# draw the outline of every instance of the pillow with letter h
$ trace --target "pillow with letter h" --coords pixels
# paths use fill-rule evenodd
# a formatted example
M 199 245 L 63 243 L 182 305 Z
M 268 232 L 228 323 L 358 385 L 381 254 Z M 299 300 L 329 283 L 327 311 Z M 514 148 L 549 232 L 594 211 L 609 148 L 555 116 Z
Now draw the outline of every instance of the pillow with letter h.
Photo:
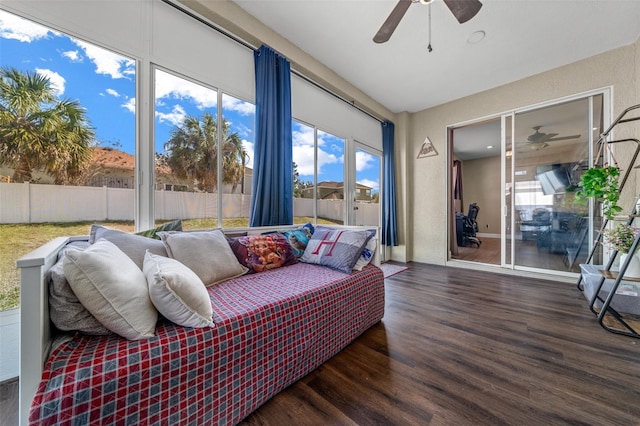
M 365 230 L 352 230 L 317 226 L 313 235 L 309 241 L 300 261 L 307 263 L 322 265 L 346 273 L 350 273 L 361 254 L 366 244 L 373 235 L 373 233 Z

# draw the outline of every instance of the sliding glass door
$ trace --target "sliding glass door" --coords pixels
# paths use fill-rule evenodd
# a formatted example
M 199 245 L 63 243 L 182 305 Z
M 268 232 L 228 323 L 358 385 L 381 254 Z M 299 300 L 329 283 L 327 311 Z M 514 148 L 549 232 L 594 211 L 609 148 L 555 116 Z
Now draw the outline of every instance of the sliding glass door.
M 587 97 L 515 114 L 513 130 L 515 136 L 512 150 L 513 178 L 512 184 L 513 198 L 510 208 L 514 223 L 512 235 L 513 240 L 513 265 L 518 267 L 573 272 L 579 272 L 578 263 L 587 256 L 588 245 L 583 237 L 588 228 L 589 221 L 587 205 L 575 203 L 575 188 L 583 171 L 589 166 L 592 118 L 593 97 Z M 597 109 L 603 111 L 600 104 Z
M 581 176 L 594 162 L 594 153 L 602 151 L 595 144 L 597 137 L 609 125 L 609 91 L 599 91 L 594 93 L 504 113 L 498 117 L 450 128 L 452 152 L 452 172 L 461 170 L 464 190 L 460 189 L 461 199 L 454 199 L 463 209 L 451 223 L 451 235 L 459 234 L 465 230 L 458 222 L 468 216 L 463 207 L 477 201 L 480 208 L 480 216 L 476 224 L 476 231 L 481 245 L 467 244 L 466 234 L 452 240 L 451 259 L 498 265 L 504 268 L 527 270 L 542 270 L 562 275 L 579 273 L 579 263 L 584 263 L 592 248 L 595 232 L 600 227 L 601 214 L 598 206 L 575 202 L 575 193 Z M 498 149 L 493 153 L 495 139 L 501 140 Z M 601 259 L 602 253 L 598 250 L 594 259 Z

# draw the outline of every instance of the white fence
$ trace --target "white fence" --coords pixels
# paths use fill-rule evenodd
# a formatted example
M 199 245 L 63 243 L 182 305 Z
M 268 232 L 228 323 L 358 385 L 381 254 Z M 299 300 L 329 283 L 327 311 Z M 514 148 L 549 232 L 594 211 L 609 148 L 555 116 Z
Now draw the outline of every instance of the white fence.
M 49 185 L 25 183 L 0 183 L 0 223 L 27 223 L 130 220 L 134 220 L 134 189 L 99 187 Z M 167 191 L 155 191 L 155 213 L 158 220 L 212 218 L 217 217 L 218 211 L 217 194 Z M 223 218 L 249 217 L 250 203 L 250 195 L 234 194 L 222 194 L 222 214 Z M 356 203 L 356 225 L 376 225 L 380 223 L 380 204 Z M 344 200 L 319 200 L 317 207 L 318 217 L 341 221 L 344 216 Z M 294 216 L 314 216 L 314 202 L 310 199 L 294 198 Z

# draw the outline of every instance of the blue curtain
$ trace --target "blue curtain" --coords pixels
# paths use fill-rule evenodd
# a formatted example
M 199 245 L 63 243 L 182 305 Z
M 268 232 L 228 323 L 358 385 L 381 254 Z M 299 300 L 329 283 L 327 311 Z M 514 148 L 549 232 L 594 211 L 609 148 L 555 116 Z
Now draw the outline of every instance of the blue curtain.
M 256 91 L 256 119 L 251 208 L 250 209 L 250 226 L 288 225 L 293 223 L 293 178 L 290 64 L 286 59 L 267 46 L 262 45 L 254 54 Z
M 398 246 L 397 230 L 396 209 L 395 175 L 394 156 L 394 124 L 390 121 L 383 121 L 382 126 L 383 158 L 383 164 L 382 213 L 383 217 L 382 222 L 382 244 L 388 246 Z

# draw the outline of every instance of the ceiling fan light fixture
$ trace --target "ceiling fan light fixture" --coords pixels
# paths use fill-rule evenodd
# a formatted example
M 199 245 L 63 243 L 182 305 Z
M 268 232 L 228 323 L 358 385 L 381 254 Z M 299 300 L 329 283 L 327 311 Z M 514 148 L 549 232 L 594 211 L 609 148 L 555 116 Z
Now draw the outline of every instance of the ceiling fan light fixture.
M 430 3 L 434 0 L 419 0 L 420 3 L 425 5 Z

